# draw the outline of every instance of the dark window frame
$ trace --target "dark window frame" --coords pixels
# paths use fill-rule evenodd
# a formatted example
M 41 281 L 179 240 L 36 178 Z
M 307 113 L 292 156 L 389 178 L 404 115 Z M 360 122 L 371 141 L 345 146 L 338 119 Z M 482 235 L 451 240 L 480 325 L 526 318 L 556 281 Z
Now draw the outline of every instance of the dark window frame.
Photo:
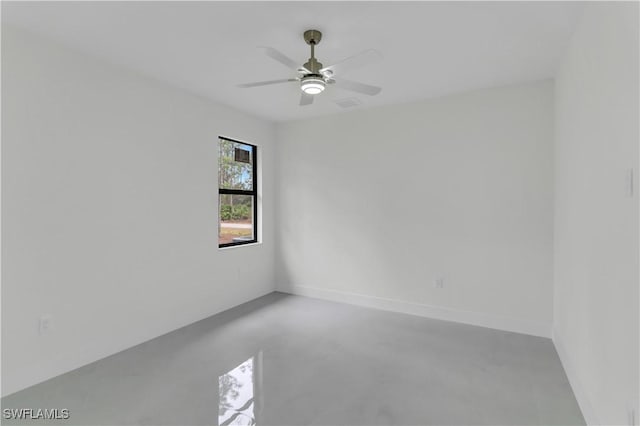
M 219 233 L 221 227 L 220 204 L 220 195 L 226 194 L 235 195 L 245 195 L 253 197 L 253 239 L 246 241 L 234 242 L 222 244 L 219 244 L 219 248 L 223 248 L 244 245 L 258 243 L 258 192 L 257 155 L 257 146 L 253 144 L 237 140 L 222 136 L 218 136 L 218 144 L 220 144 L 220 140 L 223 140 L 253 147 L 252 148 L 252 190 L 230 189 L 221 188 L 219 177 L 218 180 L 218 215 Z M 220 173 L 220 159 L 218 165 L 218 173 Z

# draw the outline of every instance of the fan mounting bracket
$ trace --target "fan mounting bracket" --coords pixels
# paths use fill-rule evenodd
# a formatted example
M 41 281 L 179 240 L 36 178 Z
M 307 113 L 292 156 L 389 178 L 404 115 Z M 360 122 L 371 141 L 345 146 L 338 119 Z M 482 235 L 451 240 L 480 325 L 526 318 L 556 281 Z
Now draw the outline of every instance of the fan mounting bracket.
M 322 33 L 317 30 L 312 29 L 305 31 L 303 35 L 305 42 L 309 45 L 316 45 L 320 42 L 322 37 Z

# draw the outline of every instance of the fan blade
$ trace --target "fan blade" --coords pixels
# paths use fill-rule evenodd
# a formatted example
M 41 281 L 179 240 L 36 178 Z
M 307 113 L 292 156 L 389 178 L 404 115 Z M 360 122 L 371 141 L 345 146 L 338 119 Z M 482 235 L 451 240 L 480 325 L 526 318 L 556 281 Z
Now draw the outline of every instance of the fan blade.
M 314 97 L 313 95 L 310 95 L 304 92 L 302 92 L 300 100 L 300 106 L 304 106 L 309 105 L 313 103 Z
M 266 55 L 286 66 L 289 70 L 296 70 L 300 67 L 297 63 L 287 56 L 281 52 L 273 48 L 269 47 L 259 47 L 264 50 Z
M 371 96 L 377 95 L 382 89 L 379 87 L 366 84 L 344 79 L 338 78 L 335 82 L 335 86 L 348 90 Z
M 268 85 L 279 84 L 288 82 L 299 81 L 296 79 L 278 79 L 280 80 L 275 80 L 256 82 L 241 84 L 236 87 L 244 88 L 248 88 L 262 86 Z
M 362 67 L 369 64 L 373 63 L 382 59 L 382 55 L 377 51 L 373 49 L 369 49 L 345 59 L 337 63 L 319 70 L 322 75 L 327 71 L 331 71 L 333 74 L 337 74 Z

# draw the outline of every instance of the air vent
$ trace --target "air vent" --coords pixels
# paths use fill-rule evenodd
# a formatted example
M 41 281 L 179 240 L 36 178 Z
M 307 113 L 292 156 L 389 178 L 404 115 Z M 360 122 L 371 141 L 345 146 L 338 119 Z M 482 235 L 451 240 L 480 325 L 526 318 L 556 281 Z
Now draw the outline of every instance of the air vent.
M 362 100 L 361 102 L 358 98 L 352 97 L 348 98 L 346 98 L 333 100 L 334 103 L 343 108 L 351 108 L 356 107 L 362 105 Z

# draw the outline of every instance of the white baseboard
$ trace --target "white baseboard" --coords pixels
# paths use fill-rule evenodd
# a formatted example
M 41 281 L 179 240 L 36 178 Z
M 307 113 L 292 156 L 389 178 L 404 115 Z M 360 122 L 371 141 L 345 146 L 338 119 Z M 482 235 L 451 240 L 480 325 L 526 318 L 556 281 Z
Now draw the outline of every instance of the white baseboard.
M 591 426 L 597 426 L 601 424 L 597 417 L 593 406 L 588 397 L 584 387 L 579 378 L 576 370 L 567 352 L 562 338 L 554 327 L 552 331 L 552 340 L 562 364 L 581 411 L 587 424 Z
M 292 294 L 327 300 L 390 311 L 461 323 L 512 332 L 548 338 L 551 338 L 551 324 L 540 323 L 519 319 L 477 312 L 459 310 L 399 300 L 371 296 L 334 290 L 316 288 L 305 286 L 292 286 L 287 289 L 279 289 L 279 291 Z

